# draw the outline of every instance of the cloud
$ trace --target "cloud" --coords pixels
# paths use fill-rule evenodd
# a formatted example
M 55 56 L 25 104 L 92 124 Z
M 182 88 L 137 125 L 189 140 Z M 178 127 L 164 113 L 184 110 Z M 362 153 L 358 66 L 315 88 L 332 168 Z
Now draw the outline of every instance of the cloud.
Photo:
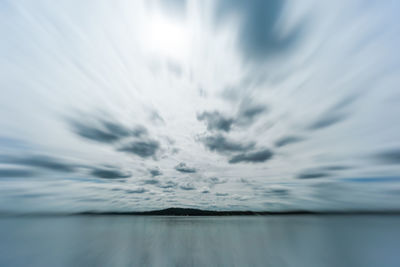
M 205 121 L 209 131 L 222 131 L 227 132 L 231 131 L 232 127 L 235 125 L 239 127 L 247 126 L 253 123 L 258 116 L 267 110 L 266 106 L 262 105 L 250 104 L 250 102 L 246 100 L 247 101 L 243 101 L 238 112 L 235 117 L 228 117 L 224 115 L 217 111 L 210 112 L 205 110 L 203 113 L 197 114 L 197 119 L 200 121 Z
M 13 169 L 0 169 L 0 178 L 6 178 L 23 177 L 31 177 L 35 175 L 35 173 L 34 172 L 29 170 Z
M 222 154 L 234 152 L 242 152 L 250 150 L 254 148 L 255 144 L 253 143 L 242 143 L 227 139 L 227 138 L 220 134 L 215 134 L 217 135 L 212 135 L 204 137 L 199 138 L 199 141 L 203 143 L 205 147 L 207 147 L 209 150 L 217 152 Z
M 310 130 L 317 130 L 329 127 L 342 121 L 348 117 L 343 114 L 335 113 L 327 113 L 317 120 L 311 124 L 308 128 Z
M 259 115 L 267 111 L 267 107 L 263 105 L 248 104 L 251 102 L 247 101 L 243 101 L 235 122 L 238 125 L 242 126 L 246 126 L 252 124 Z
M 226 193 L 217 193 L 214 195 L 219 196 L 227 196 L 230 194 Z
M 400 181 L 400 177 L 398 176 L 392 176 L 386 177 L 388 176 L 385 176 L 381 177 L 358 177 L 346 178 L 342 178 L 341 180 L 346 182 L 363 183 L 399 183 Z
M 304 140 L 303 138 L 295 136 L 286 136 L 279 139 L 275 142 L 275 146 L 277 147 L 281 147 L 300 142 Z
M 302 179 L 311 179 L 322 178 L 327 177 L 331 175 L 329 172 L 325 172 L 317 170 L 307 170 L 297 175 L 297 178 Z
M 2 163 L 6 163 L 34 167 L 53 171 L 64 172 L 73 172 L 77 166 L 67 163 L 63 162 L 58 159 L 46 156 L 40 155 L 35 155 L 37 156 L 31 155 L 33 156 L 23 156 L 19 157 L 9 156 L 0 156 L 0 160 Z
M 335 104 L 328 109 L 325 113 L 308 127 L 309 130 L 317 130 L 329 127 L 342 121 L 348 118 L 350 112 L 349 108 L 353 103 L 353 102 L 357 100 L 359 96 L 359 94 L 353 94 L 343 98 Z
M 98 178 L 109 179 L 116 179 L 127 178 L 131 177 L 131 175 L 130 173 L 122 172 L 118 170 L 112 169 L 98 168 L 96 168 L 91 171 L 91 175 L 92 175 Z
M 117 151 L 133 154 L 143 158 L 154 157 L 160 148 L 160 143 L 157 141 L 150 138 L 148 130 L 144 126 L 140 125 L 130 128 L 128 128 L 121 124 L 114 121 L 102 119 L 95 119 L 90 122 L 85 122 L 85 123 L 75 120 L 70 120 L 68 121 L 72 127 L 75 133 L 84 138 L 101 143 L 112 144 L 116 143 L 118 141 Z
M 93 125 L 89 125 L 87 122 L 71 121 L 69 122 L 72 127 L 74 132 L 81 137 L 94 141 L 102 143 L 111 143 L 116 141 L 124 137 L 129 136 L 129 130 L 124 127 L 113 122 L 103 121 L 105 120 L 100 120 L 97 126 Z
M 318 168 L 325 171 L 338 171 L 350 169 L 351 167 L 347 165 L 331 165 L 329 166 L 322 166 Z
M 387 164 L 400 164 L 400 149 L 391 149 L 386 151 L 378 153 L 375 155 L 374 156 L 379 162 Z
M 147 158 L 155 155 L 160 148 L 160 145 L 158 141 L 152 140 L 139 140 L 137 141 L 133 141 L 124 145 L 119 147 L 117 151 L 121 151 L 129 153 L 134 154 L 143 158 Z
M 197 119 L 200 121 L 205 121 L 207 125 L 207 129 L 211 131 L 214 130 L 229 132 L 233 123 L 234 123 L 234 119 L 232 118 L 227 117 L 223 116 L 220 112 L 217 111 L 209 112 L 206 111 L 202 113 L 197 115 Z
M 297 175 L 297 178 L 302 179 L 306 179 L 321 178 L 331 176 L 333 171 L 340 171 L 350 169 L 350 166 L 344 165 L 330 165 L 328 166 L 322 166 L 315 168 L 306 170 Z
M 208 188 L 203 188 L 201 191 L 202 194 L 206 194 L 210 193 L 210 189 Z
M 284 196 L 288 196 L 290 191 L 289 189 L 280 187 L 273 187 L 265 190 L 264 193 L 267 195 Z
M 194 190 L 197 188 L 191 183 L 185 183 L 180 185 L 180 189 L 188 191 Z
M 229 160 L 229 163 L 234 164 L 238 163 L 243 162 L 257 163 L 264 162 L 271 159 L 273 157 L 273 153 L 271 150 L 267 149 L 264 149 L 260 150 L 246 153 L 242 153 L 234 156 Z
M 156 168 L 152 168 L 148 170 L 151 176 L 153 177 L 162 175 L 162 173 L 158 167 L 154 167 Z
M 144 180 L 143 183 L 146 184 L 151 184 L 152 185 L 157 184 L 160 182 L 158 180 L 154 179 L 147 179 L 149 180 Z
M 176 182 L 172 181 L 168 181 L 164 183 L 160 183 L 159 182 L 158 187 L 163 188 L 176 188 L 178 184 Z
M 140 125 L 130 128 L 114 120 L 108 119 L 101 119 L 94 117 L 90 119 L 85 121 L 76 119 L 71 119 L 67 120 L 73 131 L 74 132 L 81 137 L 89 140 L 101 143 L 113 143 L 127 137 L 141 137 L 148 134 L 148 132 L 146 128 Z
M 149 191 L 144 188 L 136 188 L 138 189 L 132 189 L 126 190 L 124 191 L 128 194 L 141 194 L 146 192 Z
M 284 30 L 280 31 L 278 21 L 281 17 L 284 9 L 284 0 L 250 0 L 246 1 L 234 0 L 222 0 L 217 2 L 215 17 L 217 25 L 232 14 L 239 15 L 241 22 L 239 30 L 238 45 L 245 59 L 251 59 L 255 61 L 260 61 L 272 55 L 277 55 L 287 51 L 295 42 L 298 38 L 301 29 L 301 25 L 297 25 L 295 29 L 284 34 Z
M 217 177 L 211 177 L 205 180 L 212 185 L 221 184 L 223 184 L 227 182 L 226 180 L 222 180 Z
M 186 163 L 180 162 L 182 163 L 179 163 L 176 167 L 175 165 L 175 170 L 176 170 L 182 173 L 195 173 L 197 170 L 195 168 L 187 166 Z

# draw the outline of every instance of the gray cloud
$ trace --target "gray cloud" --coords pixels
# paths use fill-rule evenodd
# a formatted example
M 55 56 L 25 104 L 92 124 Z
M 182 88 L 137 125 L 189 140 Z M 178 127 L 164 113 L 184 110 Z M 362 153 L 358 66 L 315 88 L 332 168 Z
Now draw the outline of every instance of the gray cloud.
M 176 166 L 175 165 L 175 170 L 176 170 L 182 173 L 195 173 L 197 170 L 195 168 L 187 166 L 186 163 L 182 162 L 180 163 Z
M 159 182 L 158 187 L 163 188 L 176 188 L 178 184 L 176 182 L 172 181 L 168 181 L 164 183 L 160 183 Z
M 70 125 L 72 126 L 74 132 L 83 138 L 102 143 L 111 144 L 115 143 L 117 141 L 124 141 L 118 145 L 117 150 L 118 151 L 134 154 L 143 158 L 154 157 L 160 148 L 160 143 L 157 141 L 149 137 L 149 133 L 147 129 L 140 125 L 130 128 L 125 127 L 125 126 L 114 121 L 101 119 L 89 121 L 84 123 L 76 120 L 69 120 Z M 127 138 L 134 139 L 133 141 L 126 141 Z
M 267 111 L 267 107 L 263 105 L 258 105 L 252 104 L 251 105 L 249 101 L 243 101 L 235 122 L 237 125 L 246 126 L 252 124 L 258 116 Z
M 239 30 L 238 45 L 246 59 L 250 58 L 256 61 L 259 61 L 269 56 L 285 52 L 295 43 L 300 33 L 300 25 L 283 37 L 277 23 L 281 17 L 285 1 L 281 0 L 250 0 L 246 1 L 234 0 L 222 0 L 217 2 L 216 11 L 216 20 L 217 24 L 231 14 L 238 14 L 241 18 L 241 22 Z
M 273 153 L 271 150 L 267 149 L 264 149 L 260 150 L 246 153 L 242 153 L 234 156 L 229 160 L 229 163 L 234 164 L 238 163 L 243 162 L 257 163 L 264 162 L 271 159 L 273 157 Z
M 289 189 L 283 188 L 269 188 L 263 192 L 267 195 L 284 196 L 288 196 L 290 191 Z
M 35 175 L 35 173 L 34 172 L 29 170 L 13 169 L 0 169 L 0 178 L 6 178 L 23 177 L 31 177 Z
M 230 194 L 226 193 L 217 193 L 214 195 L 219 196 L 227 196 Z
M 341 171 L 346 170 L 351 168 L 350 166 L 344 165 L 329 165 L 327 166 L 321 166 L 319 167 L 306 170 L 297 175 L 297 178 L 302 179 L 307 179 L 320 178 L 327 177 L 332 175 L 334 171 Z
M 68 119 L 67 121 L 74 132 L 81 137 L 93 141 L 103 143 L 113 143 L 127 137 L 141 137 L 149 134 L 146 128 L 140 125 L 134 126 L 136 127 L 129 128 L 115 120 L 92 117 L 91 120 L 86 120 L 86 121 L 75 119 Z
M 282 147 L 291 144 L 300 142 L 304 140 L 303 138 L 296 136 L 286 136 L 279 139 L 275 142 L 275 146 L 278 147 Z
M 234 119 L 232 118 L 226 117 L 219 112 L 218 111 L 208 112 L 206 111 L 202 113 L 197 115 L 197 119 L 200 121 L 205 121 L 207 125 L 207 129 L 211 131 L 214 130 L 218 130 L 222 131 L 229 132 L 233 123 L 234 123 Z
M 348 117 L 341 113 L 326 113 L 321 117 L 310 125 L 308 128 L 308 129 L 313 130 L 317 130 L 329 127 L 342 121 Z
M 148 170 L 151 176 L 153 177 L 162 175 L 162 173 L 159 168 L 155 167 L 156 168 L 152 168 Z
M 89 122 L 70 121 L 70 125 L 72 126 L 74 132 L 81 137 L 94 141 L 102 143 L 111 143 L 116 141 L 124 137 L 129 136 L 129 130 L 122 126 L 112 122 L 101 120 L 97 126 L 93 125 L 89 125 Z
M 322 166 L 318 168 L 325 171 L 338 171 L 350 169 L 351 167 L 347 165 L 330 165 L 328 166 Z
M 374 158 L 378 160 L 379 162 L 387 164 L 400 164 L 400 149 L 393 149 L 378 153 L 375 156 L 374 154 Z
M 359 96 L 359 94 L 353 94 L 343 98 L 335 104 L 328 109 L 322 116 L 310 125 L 309 125 L 308 129 L 311 130 L 318 130 L 320 129 L 329 127 L 342 121 L 348 118 L 349 114 L 349 108 L 353 103 L 353 102 L 357 100 Z
M 122 172 L 118 170 L 114 169 L 98 168 L 96 168 L 91 171 L 91 175 L 92 175 L 98 178 L 109 179 L 116 179 L 127 178 L 131 177 L 131 175 L 130 173 Z
M 196 188 L 192 183 L 185 183 L 180 185 L 180 189 L 188 191 L 193 190 L 197 189 Z
M 143 183 L 145 184 L 149 184 L 154 185 L 159 183 L 159 181 L 155 179 L 147 179 L 149 180 L 144 180 Z
M 222 180 L 217 177 L 211 177 L 205 180 L 212 185 L 221 184 L 223 184 L 227 182 L 226 180 Z
M 206 188 L 202 189 L 201 193 L 203 194 L 207 194 L 210 193 L 210 190 Z
M 118 151 L 121 151 L 129 153 L 134 154 L 143 158 L 147 158 L 155 155 L 160 148 L 160 145 L 158 141 L 152 140 L 141 140 L 139 141 L 133 141 L 122 146 L 118 148 Z
M 2 155 L 4 156 L 0 156 L 0 162 L 5 163 L 19 165 L 34 167 L 44 169 L 61 172 L 73 172 L 77 166 L 67 163 L 55 158 L 41 155 L 24 156 L 18 157 L 10 156 L 6 156 Z
M 232 127 L 235 125 L 239 127 L 243 127 L 252 124 L 259 115 L 267 111 L 267 107 L 263 105 L 259 105 L 253 104 L 248 100 L 243 101 L 239 110 L 235 117 L 230 117 L 223 115 L 217 111 L 210 112 L 205 110 L 203 113 L 197 114 L 197 119 L 200 121 L 205 121 L 209 131 L 223 131 L 227 132 L 231 131 Z
M 125 190 L 126 193 L 131 194 L 141 194 L 146 192 L 149 191 L 144 188 L 139 188 L 135 189 Z
M 309 179 L 322 178 L 327 177 L 331 175 L 329 172 L 323 172 L 319 170 L 307 170 L 297 175 L 297 178 L 302 179 Z
M 199 138 L 199 141 L 203 143 L 205 147 L 207 147 L 209 150 L 224 154 L 225 153 L 238 152 L 242 152 L 250 150 L 254 148 L 255 144 L 253 143 L 242 143 L 227 139 L 227 138 L 220 134 L 215 134 L 217 135 L 213 135 Z

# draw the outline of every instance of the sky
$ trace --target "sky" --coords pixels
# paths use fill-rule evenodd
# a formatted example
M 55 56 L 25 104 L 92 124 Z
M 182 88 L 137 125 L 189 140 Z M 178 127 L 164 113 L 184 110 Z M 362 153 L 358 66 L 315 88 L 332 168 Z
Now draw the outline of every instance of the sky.
M 373 210 L 400 210 L 400 52 L 400 25 L 399 21 L 400 1 L 347 0 L 331 1 L 305 0 L 242 0 L 194 1 L 186 0 L 116 1 L 22 1 L 0 1 L 0 212 L 140 211 L 176 207 L 227 210 L 283 211 L 292 210 L 330 211 Z

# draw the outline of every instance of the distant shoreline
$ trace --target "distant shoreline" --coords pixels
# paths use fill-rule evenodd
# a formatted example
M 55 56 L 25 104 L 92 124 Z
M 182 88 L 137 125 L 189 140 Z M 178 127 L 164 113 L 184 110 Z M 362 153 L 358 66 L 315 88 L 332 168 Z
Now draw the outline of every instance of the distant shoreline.
M 70 213 L 66 212 L 42 212 L 28 213 L 0 212 L 0 217 L 5 216 L 78 216 L 264 216 L 307 215 L 400 215 L 400 211 L 392 211 L 388 210 L 380 211 L 307 211 L 303 210 L 283 211 L 219 211 L 183 208 L 167 208 L 167 209 L 147 211 L 129 211 L 125 212 L 121 211 L 95 211 L 73 212 Z

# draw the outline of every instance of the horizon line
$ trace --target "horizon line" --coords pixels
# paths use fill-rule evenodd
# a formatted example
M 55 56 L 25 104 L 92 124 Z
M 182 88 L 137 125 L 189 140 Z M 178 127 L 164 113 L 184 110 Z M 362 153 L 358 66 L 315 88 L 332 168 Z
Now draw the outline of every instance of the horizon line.
M 0 211 L 0 217 L 11 216 L 102 216 L 100 215 L 115 216 L 261 216 L 298 215 L 400 215 L 400 210 L 327 210 L 323 211 L 297 210 L 273 211 L 236 210 L 207 210 L 192 208 L 180 208 L 172 207 L 170 208 L 142 211 L 99 211 L 93 210 L 66 212 L 54 212 L 50 211 L 46 212 L 24 212 Z

